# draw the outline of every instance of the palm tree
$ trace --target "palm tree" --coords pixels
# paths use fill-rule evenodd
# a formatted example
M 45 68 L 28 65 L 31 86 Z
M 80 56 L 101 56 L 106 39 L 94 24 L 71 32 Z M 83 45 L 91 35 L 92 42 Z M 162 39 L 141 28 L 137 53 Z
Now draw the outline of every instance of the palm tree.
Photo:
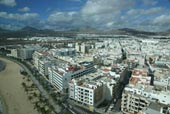
M 30 80 L 28 77 L 27 81 L 29 82 Z
M 27 87 L 28 86 L 24 86 L 24 88 L 26 92 L 27 94 L 29 90 Z
M 49 105 L 49 110 L 53 111 L 54 109 L 55 108 L 51 105 Z
M 39 107 L 38 102 L 35 102 L 34 107 L 34 109 L 38 109 L 36 108 Z
M 33 82 L 30 87 L 33 88 L 35 88 L 35 84 Z
M 41 113 L 41 107 L 40 109 L 39 105 L 36 107 L 37 111 Z
M 42 114 L 46 114 L 46 111 L 44 107 L 41 107 L 40 109 Z
M 22 86 L 25 87 L 26 87 L 26 83 L 24 82 L 22 82 Z
M 32 96 L 28 96 L 28 99 L 31 100 L 34 98 Z
M 36 92 L 34 92 L 33 95 L 35 97 L 37 97 L 38 96 Z

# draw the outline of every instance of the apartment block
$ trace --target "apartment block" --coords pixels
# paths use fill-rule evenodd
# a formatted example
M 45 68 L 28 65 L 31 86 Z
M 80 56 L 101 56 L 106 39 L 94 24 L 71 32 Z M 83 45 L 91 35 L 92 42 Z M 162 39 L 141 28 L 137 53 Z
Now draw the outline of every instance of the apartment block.
M 35 51 L 33 54 L 33 61 L 34 65 L 41 75 L 46 76 L 48 75 L 48 67 L 50 67 L 50 66 L 52 62 L 53 61 L 49 58 L 51 57 L 46 56 L 50 54 L 46 51 Z
M 145 98 L 140 96 L 134 95 L 136 94 L 131 94 L 131 93 L 126 91 L 126 92 L 123 93 L 122 97 L 121 108 L 122 112 L 127 113 L 125 114 L 133 113 L 131 114 L 136 114 L 141 110 L 148 106 L 150 102 Z
M 155 87 L 150 85 L 150 81 L 151 79 L 148 75 L 147 77 L 147 73 L 145 70 L 135 69 L 132 73 L 132 75 L 130 79 L 129 84 L 126 86 L 122 95 L 121 110 L 123 113 L 127 114 L 132 113 L 134 114 L 139 112 L 143 110 L 150 105 L 151 102 L 158 103 L 156 104 L 161 104 L 162 108 L 165 106 L 169 106 L 170 104 L 170 95 L 169 97 L 170 91 L 165 90 L 161 90 L 157 91 Z
M 69 98 L 70 98 L 76 101 L 85 105 L 92 106 L 96 106 L 100 104 L 104 99 L 104 95 L 103 90 L 104 92 L 104 87 L 103 83 L 99 82 L 91 81 L 87 82 L 83 82 L 86 80 L 74 80 L 74 79 L 69 82 Z
M 50 67 L 52 63 L 52 61 L 47 58 L 41 58 L 40 60 L 39 58 L 38 65 L 38 70 L 41 75 L 46 76 L 48 75 L 48 67 Z
M 81 62 L 83 63 L 79 63 L 79 65 L 74 65 L 62 64 L 58 64 L 58 66 L 53 66 L 48 68 L 49 79 L 52 84 L 58 88 L 59 88 L 60 91 L 68 91 L 68 83 L 71 79 L 78 78 L 82 76 L 91 72 L 95 71 L 95 69 L 93 65 L 93 63 L 89 62 Z
M 85 75 L 79 78 L 73 79 L 69 82 L 69 98 L 75 101 L 81 105 L 83 105 L 90 110 L 93 111 L 94 107 L 95 108 L 103 102 L 104 100 L 109 102 L 110 101 L 112 100 L 113 96 L 113 89 L 116 84 L 116 82 L 113 78 L 113 76 L 111 76 L 108 74 L 103 74 L 103 71 L 98 69 L 96 72 Z

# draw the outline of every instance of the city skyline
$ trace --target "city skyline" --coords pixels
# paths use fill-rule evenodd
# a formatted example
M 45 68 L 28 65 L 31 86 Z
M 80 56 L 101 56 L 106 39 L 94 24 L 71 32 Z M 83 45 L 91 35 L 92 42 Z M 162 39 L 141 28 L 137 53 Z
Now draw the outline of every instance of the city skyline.
M 31 26 L 36 28 L 47 29 L 65 30 L 70 29 L 89 27 L 104 30 L 108 30 L 120 28 L 131 28 L 140 30 L 155 31 L 165 31 L 170 29 L 170 1 L 168 0 L 96 0 L 49 0 L 51 1 L 43 0 L 44 1 L 36 0 L 37 1 L 29 0 L 0 0 L 0 27 L 2 28 L 14 30 L 20 29 L 26 26 Z

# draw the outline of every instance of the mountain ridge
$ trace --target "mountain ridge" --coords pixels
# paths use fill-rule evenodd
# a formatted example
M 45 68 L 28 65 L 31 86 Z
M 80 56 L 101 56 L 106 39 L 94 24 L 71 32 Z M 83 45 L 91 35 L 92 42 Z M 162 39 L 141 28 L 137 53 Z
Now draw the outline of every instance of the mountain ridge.
M 71 29 L 63 31 L 59 31 L 58 29 L 58 31 L 50 29 L 38 29 L 30 26 L 26 26 L 18 30 L 14 31 L 1 28 L 0 29 L 0 38 L 5 38 L 12 37 L 16 38 L 36 36 L 64 36 L 62 35 L 67 36 L 73 36 L 75 37 L 77 33 L 88 33 L 105 34 L 119 34 L 123 35 L 121 34 L 128 35 L 156 35 L 158 34 L 169 35 L 170 31 L 170 30 L 168 30 L 164 32 L 151 32 L 139 30 L 134 29 L 130 28 L 122 28 L 118 29 L 106 30 L 104 31 L 93 28 L 88 27 L 82 28 Z

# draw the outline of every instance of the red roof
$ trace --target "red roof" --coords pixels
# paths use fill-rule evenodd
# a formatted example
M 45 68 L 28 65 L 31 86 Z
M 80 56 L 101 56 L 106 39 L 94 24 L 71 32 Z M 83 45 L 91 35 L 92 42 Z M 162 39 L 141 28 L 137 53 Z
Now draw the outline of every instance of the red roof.
M 147 76 L 147 71 L 135 69 L 135 71 L 134 69 L 132 75 L 139 76 L 139 75 L 146 76 Z

